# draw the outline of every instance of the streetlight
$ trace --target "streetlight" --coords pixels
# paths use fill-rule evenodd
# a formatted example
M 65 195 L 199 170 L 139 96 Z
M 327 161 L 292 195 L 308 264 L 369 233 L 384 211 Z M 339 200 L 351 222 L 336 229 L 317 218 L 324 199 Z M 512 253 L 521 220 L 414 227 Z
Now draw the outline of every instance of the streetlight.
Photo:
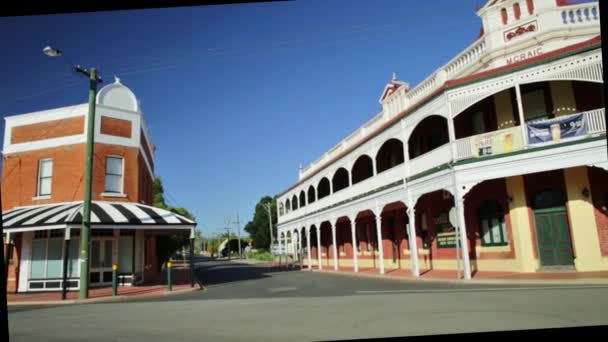
M 79 298 L 84 299 L 88 298 L 89 282 L 89 250 L 91 223 L 90 221 L 92 186 L 92 170 L 93 158 L 94 136 L 95 110 L 96 101 L 97 83 L 101 83 L 102 79 L 98 76 L 97 69 L 93 67 L 89 71 L 77 65 L 75 71 L 83 74 L 90 78 L 89 97 L 89 112 L 87 132 L 86 162 L 85 181 L 85 194 L 83 212 L 83 220 L 81 233 L 80 266 L 80 283 Z M 43 53 L 50 57 L 57 57 L 62 56 L 62 51 L 48 46 L 43 49 Z

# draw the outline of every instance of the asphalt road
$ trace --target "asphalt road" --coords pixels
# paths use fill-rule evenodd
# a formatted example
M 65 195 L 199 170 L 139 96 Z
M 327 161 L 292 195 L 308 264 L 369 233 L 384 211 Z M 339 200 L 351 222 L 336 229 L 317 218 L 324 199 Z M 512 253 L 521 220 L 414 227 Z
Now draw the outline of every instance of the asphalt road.
M 102 303 L 8 309 L 11 341 L 146 341 L 240 341 L 329 340 L 507 330 L 603 325 L 608 324 L 608 286 L 596 285 L 580 286 L 559 286 L 452 284 L 362 277 L 273 268 L 222 261 L 202 260 L 198 263 L 197 276 L 205 286 L 205 290 L 154 298 L 142 298 L 116 303 Z

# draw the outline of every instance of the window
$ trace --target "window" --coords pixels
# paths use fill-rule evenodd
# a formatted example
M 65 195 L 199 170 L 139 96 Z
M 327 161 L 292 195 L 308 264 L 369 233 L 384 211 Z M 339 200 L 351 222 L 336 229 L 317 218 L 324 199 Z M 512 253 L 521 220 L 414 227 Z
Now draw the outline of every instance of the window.
M 423 249 L 428 249 L 429 247 L 429 238 L 427 222 L 426 212 L 421 212 L 420 217 L 421 227 L 421 231 L 422 245 Z
M 30 272 L 30 279 L 54 279 L 61 278 L 63 274 L 63 255 L 64 251 L 63 244 L 64 240 L 63 238 L 65 233 L 63 229 L 49 231 L 50 233 L 46 231 L 35 231 L 32 243 L 32 248 Z M 70 246 L 68 268 L 68 277 L 77 277 L 79 273 L 78 266 L 79 241 L 76 239 L 71 239 Z
M 108 156 L 106 159 L 106 177 L 105 184 L 106 192 L 115 193 L 123 193 L 123 157 Z
M 39 163 L 38 181 L 38 185 L 37 196 L 51 196 L 52 174 L 53 163 L 52 159 L 42 159 Z
M 508 245 L 508 240 L 503 210 L 499 203 L 493 200 L 483 202 L 479 209 L 479 215 L 481 227 L 481 234 L 482 246 L 501 246 Z

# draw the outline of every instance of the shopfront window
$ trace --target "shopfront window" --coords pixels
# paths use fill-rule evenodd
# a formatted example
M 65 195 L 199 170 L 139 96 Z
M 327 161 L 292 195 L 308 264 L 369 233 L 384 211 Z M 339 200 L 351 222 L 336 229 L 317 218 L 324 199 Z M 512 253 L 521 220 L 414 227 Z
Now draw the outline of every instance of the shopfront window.
M 508 238 L 506 228 L 504 221 L 504 213 L 502 208 L 498 202 L 491 200 L 492 201 L 487 201 L 482 204 L 479 209 L 479 217 L 480 221 L 482 246 L 501 246 L 508 245 Z

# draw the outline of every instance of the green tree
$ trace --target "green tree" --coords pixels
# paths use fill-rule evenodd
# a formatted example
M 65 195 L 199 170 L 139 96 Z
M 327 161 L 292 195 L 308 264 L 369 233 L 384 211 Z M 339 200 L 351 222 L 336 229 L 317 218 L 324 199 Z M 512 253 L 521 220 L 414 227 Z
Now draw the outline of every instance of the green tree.
M 156 254 L 159 266 L 166 261 L 177 251 L 189 246 L 189 235 L 183 234 L 173 234 L 166 236 L 159 236 L 157 243 Z M 166 204 L 164 194 L 164 190 L 161 178 L 156 176 L 153 183 L 153 206 L 167 210 L 183 216 L 195 221 L 195 217 L 186 209 L 182 207 L 173 207 Z M 195 230 L 195 240 L 196 238 L 196 232 L 199 230 Z
M 274 238 L 276 239 L 276 224 L 277 220 L 276 213 L 276 197 L 265 196 L 260 199 L 260 201 L 256 204 L 253 219 L 245 225 L 244 230 L 248 232 L 253 242 L 253 247 L 260 249 L 269 249 L 270 245 L 270 237 L 268 217 L 268 212 L 266 208 L 263 204 L 266 203 L 270 203 L 271 205 L 273 233 Z

